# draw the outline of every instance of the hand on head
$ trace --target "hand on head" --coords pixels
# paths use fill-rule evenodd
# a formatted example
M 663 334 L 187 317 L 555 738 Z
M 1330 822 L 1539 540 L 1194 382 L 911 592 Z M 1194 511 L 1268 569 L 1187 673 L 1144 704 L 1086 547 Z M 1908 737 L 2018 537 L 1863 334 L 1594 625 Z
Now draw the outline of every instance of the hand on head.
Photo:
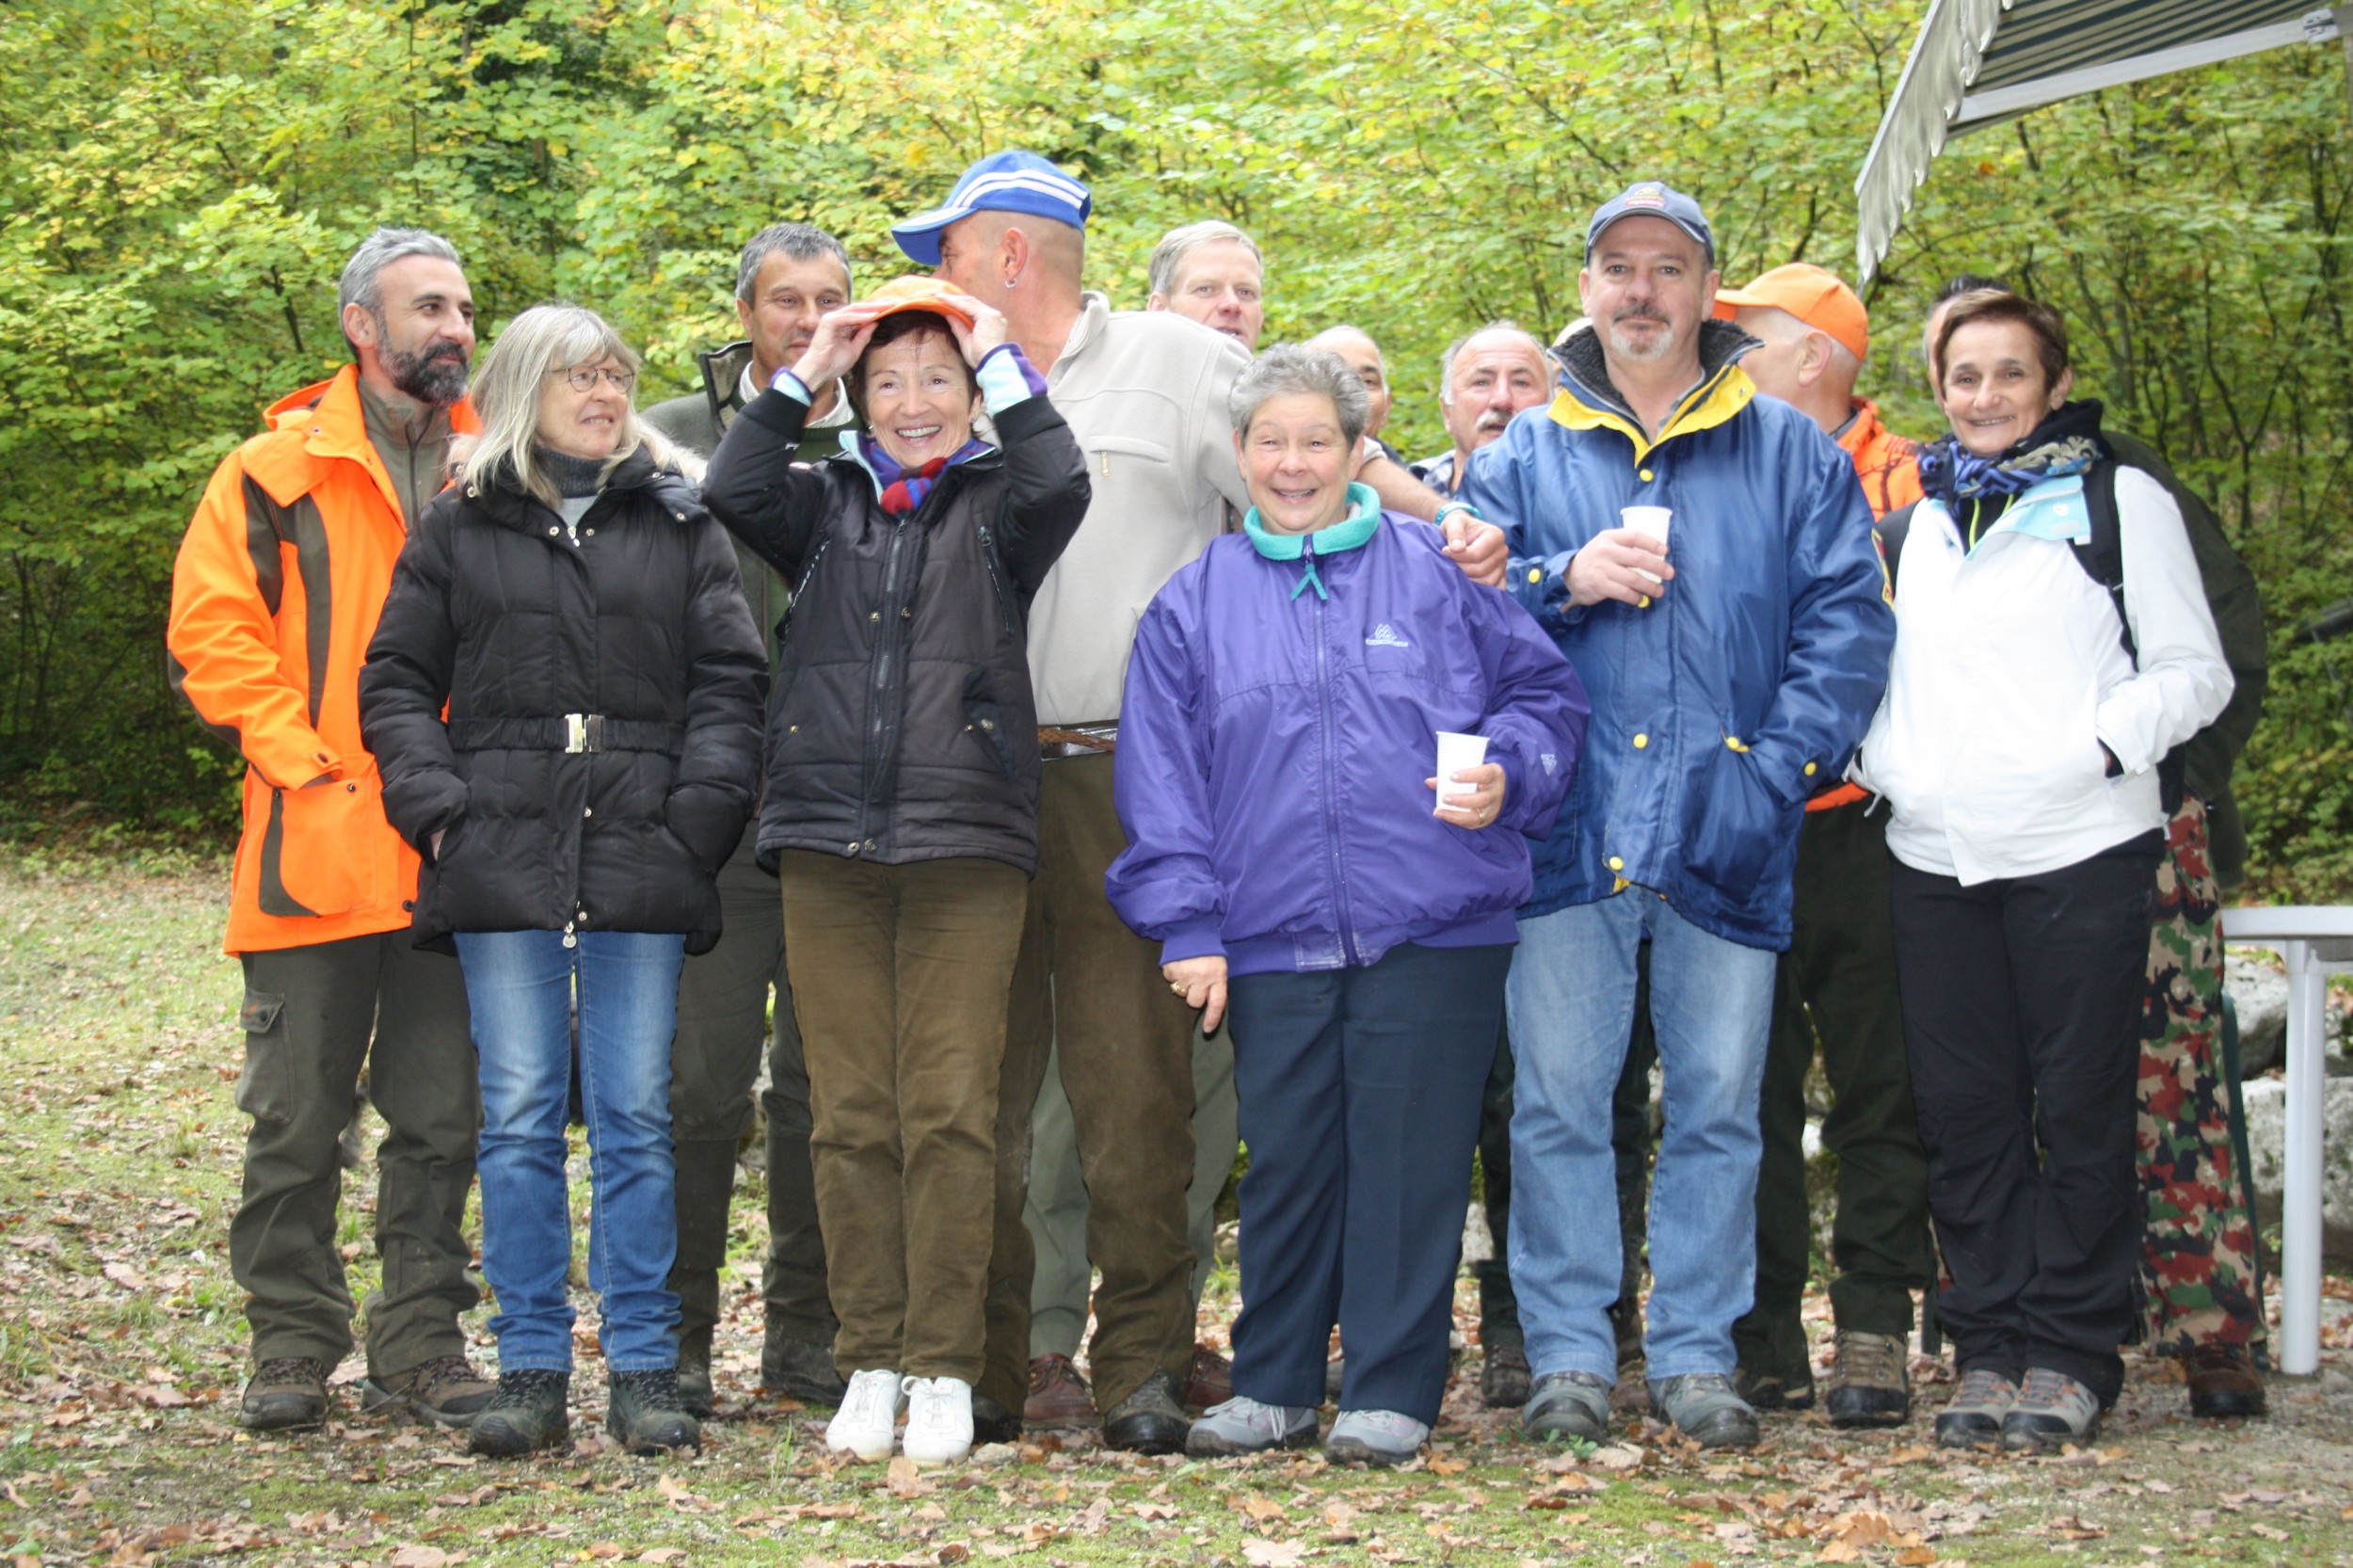
M 795 377 L 813 392 L 842 376 L 856 361 L 872 338 L 879 313 L 875 308 L 863 304 L 850 304 L 823 316 L 807 349 L 792 369 Z
M 968 327 L 954 315 L 943 313 L 968 363 L 976 369 L 988 353 L 1008 340 L 1007 323 L 1001 312 L 961 292 L 952 292 L 942 296 L 942 303 L 967 312 L 973 323 Z

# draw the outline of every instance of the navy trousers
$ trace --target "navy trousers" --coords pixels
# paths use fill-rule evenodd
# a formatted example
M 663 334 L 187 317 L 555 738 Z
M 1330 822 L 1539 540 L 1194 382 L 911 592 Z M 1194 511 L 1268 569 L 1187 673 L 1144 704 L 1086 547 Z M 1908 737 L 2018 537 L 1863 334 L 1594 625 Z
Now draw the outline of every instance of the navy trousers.
M 1348 1353 L 1340 1409 L 1394 1411 L 1434 1425 L 1448 1377 L 1452 1300 L 1484 1086 L 1493 1064 L 1513 947 L 1433 948 L 1406 944 L 1367 968 L 1237 976 L 1229 990 L 1241 1135 L 1252 1160 L 1241 1187 L 1240 1269 L 1244 1305 L 1232 1329 L 1235 1392 L 1272 1405 L 1321 1406 L 1329 1336 L 1337 1322 Z

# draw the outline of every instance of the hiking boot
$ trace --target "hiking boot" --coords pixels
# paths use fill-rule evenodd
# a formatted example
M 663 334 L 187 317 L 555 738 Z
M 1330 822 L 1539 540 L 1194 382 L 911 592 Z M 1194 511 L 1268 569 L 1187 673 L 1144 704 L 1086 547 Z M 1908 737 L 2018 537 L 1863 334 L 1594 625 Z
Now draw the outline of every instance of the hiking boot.
M 564 1447 L 568 1438 L 568 1373 L 554 1370 L 525 1369 L 501 1372 L 493 1397 L 468 1428 L 468 1447 L 473 1453 L 495 1457 L 515 1457 L 541 1449 Z
M 1031 1431 L 1063 1430 L 1095 1425 L 1097 1417 L 1091 1387 L 1069 1356 L 1055 1353 L 1038 1357 L 1030 1362 L 1028 1393 L 1023 1411 L 1024 1425 Z
M 2265 1388 L 2244 1346 L 2221 1343 L 2205 1343 L 2193 1346 L 2182 1356 L 2191 1416 L 2202 1420 L 2259 1416 L 2266 1413 Z
M 2097 1432 L 2102 1409 L 2097 1396 L 2083 1384 L 2049 1368 L 2029 1368 L 2016 1401 L 2001 1420 L 2000 1438 L 2003 1448 L 2009 1451 L 2054 1450 L 2065 1445 L 2087 1445 Z
M 1704 1448 L 1753 1447 L 1760 1435 L 1755 1411 L 1735 1391 L 1731 1378 L 1721 1373 L 1692 1373 L 1648 1380 L 1648 1389 L 1654 1414 Z
M 1733 1382 L 1734 1392 L 1753 1409 L 1759 1411 L 1801 1411 L 1811 1409 L 1815 1403 L 1816 1390 L 1810 1367 L 1795 1376 L 1758 1371 L 1744 1368 L 1736 1372 Z
M 974 1443 L 979 1444 L 1017 1444 L 1023 1433 L 1023 1424 L 1020 1416 L 986 1396 L 974 1392 L 970 1400 Z
M 609 1375 L 609 1402 L 606 1425 L 607 1434 L 632 1454 L 658 1457 L 680 1448 L 700 1452 L 700 1421 L 682 1406 L 675 1367 L 632 1370 L 614 1370 Z
M 1377 1410 L 1340 1412 L 1323 1445 L 1328 1461 L 1335 1464 L 1360 1464 L 1377 1467 L 1392 1467 L 1415 1459 L 1431 1431 L 1427 1425 L 1401 1413 Z
M 910 1376 L 903 1380 L 902 1388 L 907 1399 L 907 1419 L 902 1446 L 905 1458 L 919 1464 L 947 1464 L 963 1460 L 971 1450 L 974 1434 L 970 1384 L 951 1375 L 929 1379 Z
M 431 1359 L 396 1376 L 379 1379 L 372 1375 L 361 1384 L 363 1410 L 371 1412 L 396 1410 L 404 1406 L 440 1426 L 453 1429 L 465 1429 L 491 1400 L 496 1386 L 481 1376 L 461 1353 Z
M 328 1408 L 326 1383 L 329 1368 L 322 1360 L 307 1357 L 278 1357 L 261 1361 L 243 1390 L 239 1411 L 239 1424 L 248 1431 L 264 1432 L 315 1429 L 324 1423 Z
M 848 1387 L 837 1371 L 832 1345 L 797 1338 L 781 1332 L 773 1324 L 766 1330 L 761 1361 L 761 1387 L 769 1393 L 788 1396 L 812 1404 L 838 1406 L 843 1401 Z
M 1597 1375 L 1583 1370 L 1549 1374 L 1534 1380 L 1523 1411 L 1522 1425 L 1529 1436 L 1541 1440 L 1561 1437 L 1596 1442 L 1606 1441 L 1609 1416 L 1610 1384 Z
M 1202 1411 L 1233 1399 L 1231 1361 L 1204 1345 L 1196 1344 L 1180 1402 L 1189 1411 Z
M 676 1388 L 680 1407 L 699 1421 L 711 1419 L 713 1414 L 715 1390 L 708 1359 L 689 1359 L 685 1352 L 681 1352 L 681 1357 L 675 1370 Z
M 1109 1410 L 1102 1412 L 1103 1441 L 1108 1448 L 1144 1454 L 1174 1453 L 1183 1451 L 1190 1427 L 1180 1406 L 1175 1380 L 1165 1372 L 1155 1372 Z
M 1271 1405 L 1239 1395 L 1214 1406 L 1192 1425 L 1185 1443 L 1185 1453 L 1195 1458 L 1224 1457 L 1308 1447 L 1317 1435 L 1316 1411 L 1311 1408 Z
M 1905 1336 L 1840 1330 L 1835 1338 L 1834 1360 L 1824 1402 L 1833 1426 L 1842 1428 L 1891 1427 L 1903 1423 L 1910 1415 L 1908 1349 Z
M 828 1451 L 852 1453 L 858 1459 L 871 1462 L 889 1457 L 904 1387 L 898 1373 L 888 1369 L 866 1369 L 854 1372 L 846 1386 L 845 1394 L 824 1432 Z
M 1492 1410 L 1522 1408 L 1529 1400 L 1531 1384 L 1531 1368 L 1523 1345 L 1515 1341 L 1490 1345 L 1485 1351 L 1481 1377 L 1481 1399 L 1485 1407 Z
M 1979 1367 L 1964 1371 L 1959 1389 L 1936 1417 L 1934 1427 L 1937 1443 L 1945 1448 L 1965 1448 L 2001 1442 L 2004 1419 L 2019 1399 L 2019 1387 L 2000 1372 Z

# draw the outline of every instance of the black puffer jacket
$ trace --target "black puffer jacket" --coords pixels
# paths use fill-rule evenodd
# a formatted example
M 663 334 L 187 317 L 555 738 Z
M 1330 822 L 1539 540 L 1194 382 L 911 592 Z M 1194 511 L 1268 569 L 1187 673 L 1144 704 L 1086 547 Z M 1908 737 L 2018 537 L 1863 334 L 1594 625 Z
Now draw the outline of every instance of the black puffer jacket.
M 847 453 L 815 465 L 795 465 L 806 405 L 773 391 L 748 404 L 713 454 L 704 491 L 713 514 L 795 584 L 768 727 L 767 776 L 758 843 L 760 861 L 773 870 L 783 849 L 800 848 L 894 864 L 966 856 L 1000 860 L 1034 872 L 1039 759 L 1024 628 L 1030 599 L 1083 519 L 1090 495 L 1082 455 L 1060 415 L 1043 395 L 1014 403 L 995 419 L 1003 448 L 948 468 L 915 512 L 896 519 L 882 511 L 872 472 Z
M 359 685 L 363 735 L 381 770 L 387 818 L 425 857 L 414 925 L 421 945 L 447 946 L 448 933 L 572 928 L 687 934 L 689 952 L 708 951 L 721 931 L 713 874 L 737 843 L 755 799 L 765 661 L 744 598 L 734 551 L 682 476 L 657 468 L 642 450 L 624 460 L 577 525 L 576 539 L 544 503 L 514 488 L 453 487 L 424 511 L 402 552 Z M 430 840 L 447 829 L 437 858 Z

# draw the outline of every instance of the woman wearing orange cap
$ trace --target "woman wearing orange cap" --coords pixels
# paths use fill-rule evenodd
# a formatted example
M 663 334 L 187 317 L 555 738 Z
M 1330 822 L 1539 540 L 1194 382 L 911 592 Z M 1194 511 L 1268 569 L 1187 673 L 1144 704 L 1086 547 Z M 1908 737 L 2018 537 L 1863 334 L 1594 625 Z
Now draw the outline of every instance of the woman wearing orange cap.
M 1090 497 L 1082 455 L 998 312 L 934 280 L 908 278 L 826 317 L 801 360 L 744 410 L 713 455 L 705 487 L 710 510 L 795 585 L 769 718 L 759 857 L 780 874 L 792 986 L 808 1056 L 817 1199 L 837 1319 L 836 1363 L 850 1387 L 827 1432 L 828 1448 L 872 1460 L 888 1456 L 902 1396 L 907 1402 L 906 1456 L 923 1464 L 959 1460 L 973 1442 L 971 1386 L 983 1366 L 984 1293 L 994 1196 L 994 1128 L 1007 1001 L 1037 849 L 1038 754 L 1025 632 L 1029 600 L 1081 521 Z M 865 424 L 827 462 L 795 465 L 813 388 L 842 376 Z M 997 443 L 973 434 L 984 406 Z

